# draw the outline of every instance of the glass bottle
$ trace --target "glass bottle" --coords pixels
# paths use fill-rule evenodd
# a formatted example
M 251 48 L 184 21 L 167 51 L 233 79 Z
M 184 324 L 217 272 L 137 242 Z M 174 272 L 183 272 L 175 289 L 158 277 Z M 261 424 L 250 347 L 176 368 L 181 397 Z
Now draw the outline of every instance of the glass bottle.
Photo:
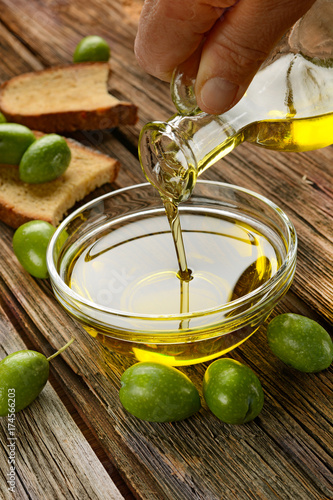
M 178 113 L 165 122 L 152 122 L 145 125 L 139 138 L 139 158 L 146 177 L 160 192 L 162 196 L 177 204 L 190 196 L 196 181 L 197 176 L 245 140 L 266 148 L 283 151 L 304 151 L 324 147 L 333 143 L 333 0 L 318 0 L 305 16 L 299 20 L 274 49 L 253 80 L 245 95 L 232 109 L 221 115 L 210 115 L 200 111 L 196 106 L 192 82 L 184 84 L 184 74 L 175 73 L 171 87 L 171 94 Z

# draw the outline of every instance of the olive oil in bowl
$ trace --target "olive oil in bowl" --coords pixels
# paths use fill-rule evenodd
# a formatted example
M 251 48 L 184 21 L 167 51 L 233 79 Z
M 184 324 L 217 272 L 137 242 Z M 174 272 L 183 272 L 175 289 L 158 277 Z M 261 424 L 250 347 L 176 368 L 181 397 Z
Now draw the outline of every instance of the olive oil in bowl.
M 199 181 L 194 195 L 179 208 L 186 262 L 187 275 L 182 274 L 181 266 L 177 260 L 173 240 L 163 204 L 155 188 L 148 184 L 136 186 L 112 193 L 92 202 L 70 216 L 59 228 L 48 250 L 48 263 L 52 284 L 58 299 L 68 312 L 81 322 L 88 332 L 112 350 L 122 354 L 134 356 L 139 360 L 159 360 L 172 365 L 186 365 L 212 359 L 232 349 L 251 335 L 267 317 L 274 305 L 290 286 L 295 269 L 296 243 L 294 230 L 288 218 L 267 200 L 244 189 L 213 182 Z M 62 247 L 58 244 L 65 230 L 68 236 Z
M 227 215 L 182 212 L 182 231 L 187 260 L 192 264 L 188 279 L 181 278 L 177 264 L 170 231 L 166 223 L 165 213 L 148 214 L 141 219 L 131 221 L 124 227 L 114 227 L 92 242 L 87 241 L 68 266 L 65 281 L 73 291 L 95 304 L 135 315 L 178 315 L 184 313 L 194 313 L 209 311 L 251 292 L 271 278 L 280 266 L 282 260 L 281 249 L 256 227 L 251 227 L 248 223 Z M 182 285 L 184 281 L 188 283 L 188 311 L 183 310 L 181 297 Z

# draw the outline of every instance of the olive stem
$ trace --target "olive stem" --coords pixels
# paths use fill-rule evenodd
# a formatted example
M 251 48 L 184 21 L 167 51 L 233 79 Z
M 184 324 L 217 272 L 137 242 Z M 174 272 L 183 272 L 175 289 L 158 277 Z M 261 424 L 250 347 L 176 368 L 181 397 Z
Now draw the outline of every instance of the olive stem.
M 75 338 L 72 338 L 68 343 L 61 348 L 55 353 L 46 359 L 49 361 L 56 357 L 57 355 L 61 353 L 65 350 L 74 342 Z

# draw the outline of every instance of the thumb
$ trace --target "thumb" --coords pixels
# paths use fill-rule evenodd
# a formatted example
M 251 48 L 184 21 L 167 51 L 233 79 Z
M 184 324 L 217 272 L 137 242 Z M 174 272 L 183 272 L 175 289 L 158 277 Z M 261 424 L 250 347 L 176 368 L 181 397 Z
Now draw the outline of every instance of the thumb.
M 203 111 L 213 114 L 221 114 L 233 106 L 241 99 L 254 76 L 274 46 L 283 35 L 312 5 L 314 0 L 291 1 L 287 0 L 239 0 L 235 6 L 226 12 L 216 23 L 208 35 L 203 47 L 195 88 L 198 105 Z

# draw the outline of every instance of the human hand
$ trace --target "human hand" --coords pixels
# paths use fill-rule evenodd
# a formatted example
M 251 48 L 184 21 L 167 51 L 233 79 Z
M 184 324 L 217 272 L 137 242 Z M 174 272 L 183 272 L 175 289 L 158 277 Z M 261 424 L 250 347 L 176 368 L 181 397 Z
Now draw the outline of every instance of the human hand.
M 210 0 L 205 2 L 201 0 L 146 0 L 142 10 L 135 46 L 136 57 L 141 66 L 149 73 L 168 82 L 175 67 L 181 66 L 183 71 L 191 76 L 196 76 L 195 92 L 198 105 L 203 111 L 213 114 L 220 114 L 228 110 L 240 100 L 261 65 L 281 37 L 313 4 L 314 0 Z

